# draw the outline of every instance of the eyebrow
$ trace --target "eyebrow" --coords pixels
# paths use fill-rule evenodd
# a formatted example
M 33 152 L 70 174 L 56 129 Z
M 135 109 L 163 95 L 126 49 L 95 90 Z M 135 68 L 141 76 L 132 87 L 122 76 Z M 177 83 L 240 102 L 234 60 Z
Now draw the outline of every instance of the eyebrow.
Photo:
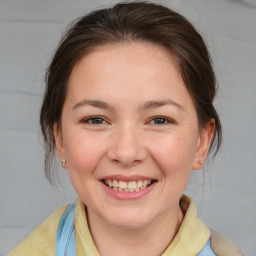
M 161 107 L 167 105 L 171 105 L 177 107 L 179 109 L 184 111 L 185 110 L 181 105 L 174 101 L 170 99 L 166 99 L 162 100 L 151 100 L 144 103 L 142 107 L 143 110 L 151 109 Z
M 140 105 L 139 110 L 146 110 L 161 107 L 167 105 L 171 105 L 176 107 L 179 109 L 184 111 L 184 109 L 181 105 L 174 101 L 170 99 L 165 99 L 163 100 L 152 100 L 145 102 L 141 107 Z M 106 103 L 106 102 L 98 100 L 93 100 L 83 99 L 75 104 L 72 109 L 73 110 L 74 110 L 80 107 L 86 106 L 86 105 L 102 109 L 108 109 L 112 107 Z
M 91 106 L 98 108 L 105 109 L 106 109 L 111 107 L 106 103 L 102 101 L 98 100 L 90 100 L 84 99 L 80 101 L 73 106 L 72 110 L 74 110 L 80 107 L 88 105 Z

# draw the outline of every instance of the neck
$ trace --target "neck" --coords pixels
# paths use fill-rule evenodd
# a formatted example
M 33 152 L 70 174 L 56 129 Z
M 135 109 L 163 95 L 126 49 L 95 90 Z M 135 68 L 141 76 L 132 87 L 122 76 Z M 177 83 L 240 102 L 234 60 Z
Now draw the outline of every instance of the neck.
M 121 255 L 126 256 L 131 255 L 135 256 L 140 255 L 145 255 L 150 256 L 161 255 L 167 248 L 175 236 L 179 228 L 183 218 L 183 214 L 179 207 L 176 211 L 164 213 L 147 226 L 137 229 L 122 229 L 111 226 L 93 212 L 88 209 L 88 222 L 92 237 L 98 250 L 102 256 L 112 256 Z

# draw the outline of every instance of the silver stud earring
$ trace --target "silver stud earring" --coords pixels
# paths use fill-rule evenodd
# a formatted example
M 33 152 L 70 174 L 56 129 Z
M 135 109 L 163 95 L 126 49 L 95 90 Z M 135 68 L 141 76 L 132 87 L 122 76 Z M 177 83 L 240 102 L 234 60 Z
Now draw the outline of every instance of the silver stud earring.
M 197 162 L 202 165 L 203 163 L 203 161 L 201 160 Z
M 64 159 L 62 159 L 61 161 L 61 165 L 64 169 L 66 166 L 65 165 L 67 161 Z

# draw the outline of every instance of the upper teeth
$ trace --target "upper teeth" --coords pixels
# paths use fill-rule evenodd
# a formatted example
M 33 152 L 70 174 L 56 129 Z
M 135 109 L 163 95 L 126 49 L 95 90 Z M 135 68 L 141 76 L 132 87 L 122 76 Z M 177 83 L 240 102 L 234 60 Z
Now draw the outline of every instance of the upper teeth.
M 151 184 L 151 180 L 143 180 L 133 181 L 125 182 L 127 181 L 109 180 L 105 180 L 106 185 L 107 185 L 112 188 L 116 190 L 127 192 L 131 192 L 138 191 L 142 189 L 144 189 L 149 185 Z

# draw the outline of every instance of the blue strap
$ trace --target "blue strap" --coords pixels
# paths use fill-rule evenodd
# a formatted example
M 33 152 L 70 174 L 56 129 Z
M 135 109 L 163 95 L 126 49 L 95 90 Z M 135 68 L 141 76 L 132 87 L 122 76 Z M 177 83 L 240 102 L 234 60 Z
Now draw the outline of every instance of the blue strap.
M 75 241 L 75 227 L 74 223 L 75 209 L 75 203 L 71 204 L 70 204 L 64 212 L 62 216 L 58 227 L 56 245 L 56 256 L 76 256 Z M 209 237 L 209 239 L 203 248 L 197 255 L 198 256 L 216 256 L 211 247 L 211 240 Z
M 209 237 L 209 239 L 203 248 L 197 255 L 198 256 L 216 256 L 216 255 L 213 251 L 211 247 L 211 240 Z
M 75 203 L 71 204 L 70 204 L 64 212 L 62 216 L 58 227 L 56 243 L 56 256 L 76 256 L 75 241 L 75 226 L 74 222 L 75 210 Z

